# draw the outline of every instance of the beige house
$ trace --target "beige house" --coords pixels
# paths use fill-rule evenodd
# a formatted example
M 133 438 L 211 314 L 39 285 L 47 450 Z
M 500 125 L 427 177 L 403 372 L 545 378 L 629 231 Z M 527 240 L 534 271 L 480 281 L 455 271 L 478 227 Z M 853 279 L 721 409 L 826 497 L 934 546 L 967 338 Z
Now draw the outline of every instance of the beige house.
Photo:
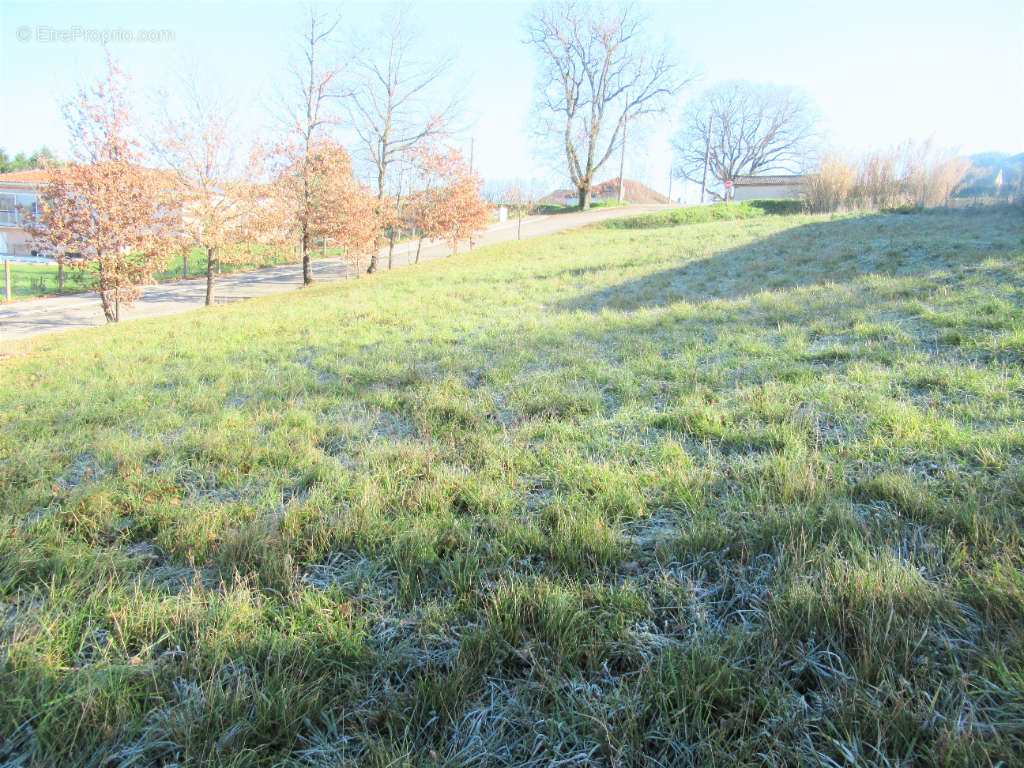
M 735 179 L 732 199 L 737 201 L 767 199 L 800 199 L 803 193 L 802 187 L 805 176 L 801 175 L 766 175 L 764 176 L 742 176 Z
M 14 256 L 25 257 L 33 255 L 30 237 L 24 228 L 26 214 L 35 215 L 38 211 L 38 200 L 41 188 L 46 182 L 46 170 L 27 170 L 0 174 L 0 256 Z
M 0 259 L 5 257 L 23 259 L 37 258 L 50 261 L 52 254 L 36 253 L 31 237 L 25 228 L 26 220 L 39 213 L 39 200 L 47 183 L 49 171 L 42 169 L 35 169 L 0 174 Z M 159 175 L 162 184 L 168 189 L 173 189 L 177 186 L 174 178 L 167 171 L 149 171 Z M 177 215 L 186 220 L 180 204 L 176 203 Z

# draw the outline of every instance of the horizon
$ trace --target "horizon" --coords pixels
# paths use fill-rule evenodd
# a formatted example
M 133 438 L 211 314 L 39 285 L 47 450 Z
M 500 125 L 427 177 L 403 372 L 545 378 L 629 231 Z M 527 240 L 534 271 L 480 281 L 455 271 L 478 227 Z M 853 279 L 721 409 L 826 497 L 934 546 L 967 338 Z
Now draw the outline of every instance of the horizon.
M 647 121 L 627 150 L 625 176 L 666 194 L 671 154 L 669 143 L 684 103 L 720 80 L 739 79 L 797 88 L 809 94 L 820 110 L 826 146 L 856 154 L 895 146 L 907 140 L 933 140 L 936 145 L 966 155 L 988 152 L 1024 153 L 1024 99 L 1013 97 L 1022 93 L 1024 9 L 1005 1 L 973 3 L 969 13 L 954 3 L 889 7 L 876 2 L 853 9 L 818 9 L 806 2 L 785 2 L 766 17 L 750 11 L 757 7 L 747 2 L 725 8 L 703 1 L 680 13 L 677 5 L 661 2 L 639 3 L 648 18 L 648 33 L 672 47 L 682 71 L 699 72 L 699 80 L 685 88 L 666 115 Z M 13 3 L 0 8 L 0 59 L 7 77 L 0 127 L 0 145 L 11 155 L 47 146 L 60 157 L 68 153 L 60 105 L 81 85 L 101 75 L 105 55 L 100 36 L 112 36 L 106 47 L 132 80 L 135 102 L 142 110 L 150 95 L 191 62 L 200 75 L 236 97 L 249 140 L 272 135 L 269 105 L 296 43 L 295 30 L 309 8 L 302 3 L 262 2 L 241 13 L 228 3 L 187 3 L 168 9 L 153 3 Z M 444 85 L 464 96 L 463 127 L 450 142 L 469 156 L 486 183 L 522 178 L 545 184 L 548 190 L 565 187 L 566 178 L 541 159 L 530 134 L 535 56 L 523 41 L 522 21 L 533 3 L 416 2 L 408 4 L 422 35 L 417 39 L 427 56 L 449 53 L 455 61 Z M 317 5 L 341 13 L 340 41 L 362 38 L 365 45 L 394 4 Z M 150 42 L 118 40 L 118 31 L 158 30 L 167 38 Z M 619 176 L 617 159 L 600 170 L 598 182 Z M 731 39 L 727 49 L 714 40 Z

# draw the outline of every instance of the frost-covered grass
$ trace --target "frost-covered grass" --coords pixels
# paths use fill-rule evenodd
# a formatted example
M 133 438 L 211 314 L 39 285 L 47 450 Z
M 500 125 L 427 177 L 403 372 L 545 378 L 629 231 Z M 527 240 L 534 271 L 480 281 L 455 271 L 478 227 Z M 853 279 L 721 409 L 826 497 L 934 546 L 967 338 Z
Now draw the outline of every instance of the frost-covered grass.
M 773 216 L 645 229 L 600 228 L 487 248 L 415 268 L 187 314 L 7 344 L 0 367 L 0 763 L 16 765 L 930 765 L 1014 765 L 1024 762 L 1024 226 L 1020 211 L 993 210 L 848 217 Z

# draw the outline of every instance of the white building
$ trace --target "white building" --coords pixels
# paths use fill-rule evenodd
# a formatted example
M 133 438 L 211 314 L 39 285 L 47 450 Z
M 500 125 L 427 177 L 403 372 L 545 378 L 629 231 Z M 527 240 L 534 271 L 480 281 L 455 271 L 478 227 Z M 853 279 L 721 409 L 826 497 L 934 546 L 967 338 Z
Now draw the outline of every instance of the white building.
M 0 256 L 29 256 L 32 251 L 30 237 L 24 228 L 26 215 L 35 215 L 38 211 L 39 190 L 46 179 L 46 172 L 41 170 L 22 171 L 0 174 Z
M 803 193 L 802 187 L 805 176 L 799 175 L 766 175 L 764 176 L 742 176 L 735 179 L 732 199 L 737 201 L 767 199 L 800 199 Z

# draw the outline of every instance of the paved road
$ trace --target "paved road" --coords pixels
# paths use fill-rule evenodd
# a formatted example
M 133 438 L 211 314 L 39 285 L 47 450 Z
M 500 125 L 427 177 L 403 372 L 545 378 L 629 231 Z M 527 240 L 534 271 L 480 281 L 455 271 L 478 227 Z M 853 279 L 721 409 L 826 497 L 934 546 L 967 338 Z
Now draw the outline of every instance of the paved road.
M 105 324 L 97 293 L 84 293 L 75 295 L 27 300 L 0 306 L 0 343 L 42 334 Z M 216 303 L 226 303 L 296 289 L 301 285 L 301 265 L 290 264 L 219 276 L 215 288 Z M 205 277 L 150 286 L 130 308 L 121 307 L 121 321 L 180 313 L 204 306 L 205 297 Z M 602 208 L 580 213 L 525 217 L 522 221 L 522 238 L 532 238 L 580 227 L 610 218 L 665 209 L 672 206 L 656 205 L 636 205 L 624 207 Z M 336 259 L 322 259 L 313 262 L 315 280 L 327 282 L 355 277 L 354 271 Z M 492 225 L 476 240 L 476 247 L 516 239 L 518 223 L 514 220 Z M 395 268 L 413 263 L 417 243 L 411 242 L 397 245 L 392 258 Z M 443 242 L 425 241 L 421 253 L 421 262 L 449 256 L 450 250 Z M 387 269 L 387 251 L 383 249 L 379 263 Z

